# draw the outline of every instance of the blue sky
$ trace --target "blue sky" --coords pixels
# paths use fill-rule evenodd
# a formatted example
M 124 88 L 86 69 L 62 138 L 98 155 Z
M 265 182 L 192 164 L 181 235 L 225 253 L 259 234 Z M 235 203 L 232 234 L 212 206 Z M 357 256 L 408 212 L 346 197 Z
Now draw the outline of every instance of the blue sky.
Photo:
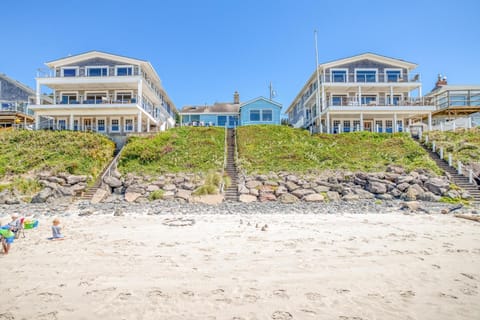
M 166 90 L 178 109 L 185 105 L 232 101 L 234 91 L 238 89 L 242 102 L 269 94 L 268 86 L 271 81 L 278 95 L 276 99 L 286 109 L 315 68 L 314 30 L 318 29 L 319 63 L 367 52 L 372 52 L 417 63 L 423 84 L 423 92 L 427 93 L 433 87 L 438 73 L 446 74 L 449 84 L 480 84 L 480 0 L 415 0 L 390 1 L 368 0 L 278 0 L 274 1 L 250 0 L 213 0 L 193 1 L 171 0 L 160 1 L 92 0 L 55 0 L 33 1 L 0 1 L 2 40 L 0 55 L 0 71 L 34 88 L 37 68 L 45 68 L 44 62 L 92 50 L 98 50 L 150 61 L 159 75 Z

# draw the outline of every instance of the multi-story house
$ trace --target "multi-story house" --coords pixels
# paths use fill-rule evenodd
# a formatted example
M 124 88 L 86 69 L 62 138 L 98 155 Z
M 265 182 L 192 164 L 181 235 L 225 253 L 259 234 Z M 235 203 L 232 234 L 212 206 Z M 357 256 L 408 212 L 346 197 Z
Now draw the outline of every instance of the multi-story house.
M 46 63 L 49 68 L 48 72 L 36 77 L 36 104 L 29 107 L 34 111 L 36 130 L 46 127 L 63 130 L 79 130 L 93 131 L 106 134 L 110 136 L 123 136 L 129 133 L 137 133 L 164 130 L 174 126 L 176 109 L 163 87 L 160 79 L 151 64 L 147 61 L 96 51 L 92 51 L 63 58 Z M 41 100 L 42 91 L 44 86 L 52 90 L 53 101 L 51 105 L 43 104 Z M 54 121 L 44 123 L 40 122 L 39 116 L 48 117 Z
M 439 75 L 437 81 L 433 90 L 425 96 L 436 106 L 436 111 L 432 114 L 434 129 L 441 130 L 450 130 L 456 127 L 471 127 L 477 124 L 480 110 L 480 85 L 448 85 L 446 77 Z
M 245 102 L 241 103 L 238 92 L 234 92 L 234 103 L 216 103 L 210 106 L 185 106 L 179 113 L 182 125 L 205 126 L 219 126 L 231 128 L 241 125 L 264 124 L 268 124 L 279 125 L 282 105 L 270 99 L 261 97 Z
M 294 127 L 305 128 L 313 132 L 322 132 L 333 133 L 359 131 L 390 132 L 398 132 L 406 130 L 407 126 L 424 118 L 428 119 L 426 125 L 431 126 L 431 114 L 435 111 L 435 107 L 422 98 L 422 87 L 419 74 L 412 72 L 418 65 L 403 60 L 391 58 L 371 53 L 366 53 L 325 63 L 318 66 L 318 70 L 313 73 L 287 110 L 289 121 Z
M 35 98 L 35 91 L 26 85 L 3 74 L 0 74 L 0 127 L 6 127 L 19 126 L 26 127 L 32 124 L 34 119 L 33 116 L 33 112 L 29 109 L 29 105 L 33 103 Z M 52 102 L 50 97 L 43 95 L 40 98 L 46 105 Z

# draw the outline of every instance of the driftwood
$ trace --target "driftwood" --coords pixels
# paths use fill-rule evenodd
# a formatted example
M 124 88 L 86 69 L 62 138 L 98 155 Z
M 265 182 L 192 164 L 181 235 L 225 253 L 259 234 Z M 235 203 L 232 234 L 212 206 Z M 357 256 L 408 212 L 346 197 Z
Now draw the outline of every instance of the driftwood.
M 467 215 L 463 214 L 457 214 L 453 216 L 456 216 L 454 217 L 461 218 L 474 221 L 479 222 L 480 222 L 480 216 Z

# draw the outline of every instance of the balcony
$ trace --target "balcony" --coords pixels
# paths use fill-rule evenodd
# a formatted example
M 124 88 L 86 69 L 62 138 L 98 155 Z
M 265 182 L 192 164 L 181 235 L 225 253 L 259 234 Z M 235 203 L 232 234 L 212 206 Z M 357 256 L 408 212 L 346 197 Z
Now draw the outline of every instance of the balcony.
M 357 84 L 366 83 L 389 83 L 393 85 L 395 84 L 408 83 L 420 83 L 420 74 L 416 74 L 412 75 L 406 74 L 401 75 L 397 74 L 387 74 L 378 72 L 369 74 L 365 73 L 340 73 L 335 74 L 327 73 L 323 75 L 324 82 L 329 84 L 336 83 L 340 84 L 343 83 L 359 83 Z
M 367 112 L 386 111 L 390 112 L 401 111 L 435 111 L 436 108 L 430 99 L 422 98 L 409 98 L 401 100 L 397 99 L 390 101 L 390 99 L 383 98 L 377 99 L 364 99 L 369 97 L 364 97 L 360 100 L 355 97 L 347 97 L 340 99 L 328 101 L 326 107 L 323 111 L 346 111 L 361 112 L 359 111 Z

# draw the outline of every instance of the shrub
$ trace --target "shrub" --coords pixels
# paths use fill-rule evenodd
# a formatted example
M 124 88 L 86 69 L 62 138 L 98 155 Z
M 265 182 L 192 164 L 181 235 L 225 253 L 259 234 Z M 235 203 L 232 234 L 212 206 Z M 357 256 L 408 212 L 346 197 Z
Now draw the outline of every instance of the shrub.
M 151 201 L 160 200 L 158 199 L 163 199 L 164 194 L 164 190 L 160 189 L 158 190 L 154 190 L 156 191 L 151 192 L 148 199 Z

